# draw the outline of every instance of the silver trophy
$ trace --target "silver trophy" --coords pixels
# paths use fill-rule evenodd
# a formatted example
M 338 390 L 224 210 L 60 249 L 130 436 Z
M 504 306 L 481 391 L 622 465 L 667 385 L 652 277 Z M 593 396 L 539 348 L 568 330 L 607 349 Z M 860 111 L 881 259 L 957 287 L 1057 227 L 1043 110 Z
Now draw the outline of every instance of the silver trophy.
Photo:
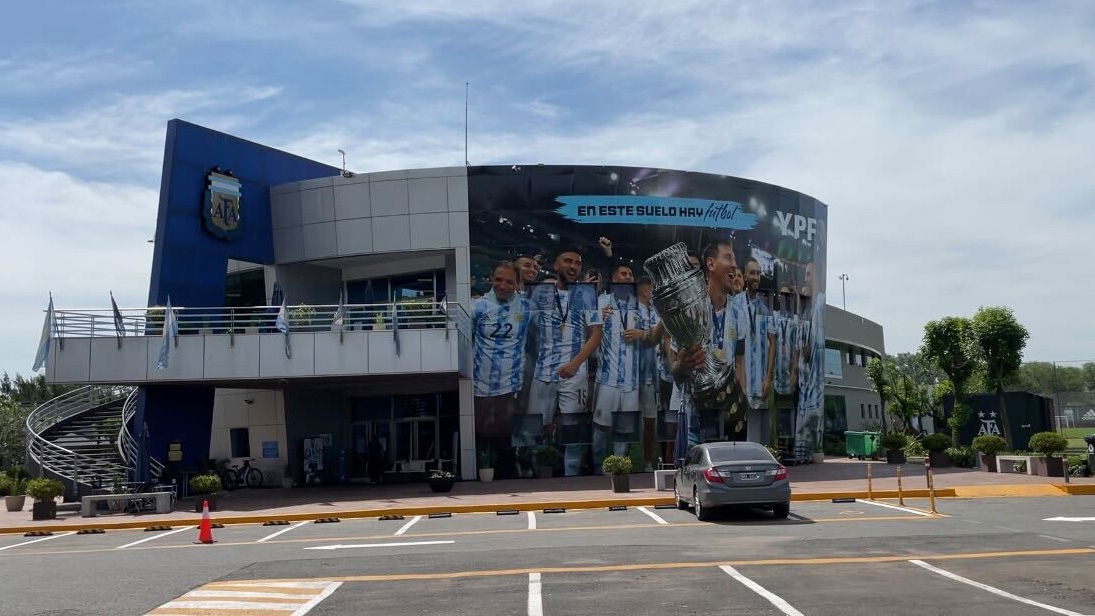
M 748 401 L 735 378 L 732 357 L 718 356 L 710 351 L 713 314 L 705 277 L 701 269 L 692 267 L 685 243 L 678 243 L 654 255 L 645 261 L 644 268 L 652 280 L 652 301 L 665 327 L 676 343 L 678 349 L 682 350 L 699 345 L 709 350 L 704 364 L 691 373 L 689 380 L 693 398 L 700 409 L 720 409 L 739 420 L 748 406 Z

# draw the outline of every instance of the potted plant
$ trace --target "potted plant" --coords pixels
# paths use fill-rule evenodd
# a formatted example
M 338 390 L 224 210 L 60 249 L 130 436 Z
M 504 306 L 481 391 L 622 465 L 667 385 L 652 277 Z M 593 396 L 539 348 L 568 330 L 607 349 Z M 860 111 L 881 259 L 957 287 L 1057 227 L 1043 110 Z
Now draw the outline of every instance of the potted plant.
M 440 469 L 435 469 L 428 475 L 427 480 L 428 485 L 433 492 L 442 493 L 451 491 L 454 486 L 456 478 L 453 473 Z
M 477 464 L 479 477 L 480 481 L 488 482 L 493 480 L 494 474 L 494 458 L 492 450 L 488 448 L 479 452 Z
M 198 497 L 195 501 L 195 513 L 202 513 L 204 501 L 208 501 L 210 511 L 216 511 L 216 496 L 222 486 L 219 475 L 210 473 L 193 476 L 189 481 L 190 490 Z
M 6 488 L 4 493 L 5 499 L 6 510 L 10 512 L 22 511 L 25 505 L 26 491 L 26 486 L 27 480 L 21 467 L 16 467 L 7 475 L 0 473 L 0 482 L 4 482 Z
M 145 322 L 145 335 L 161 335 L 165 312 L 165 307 L 161 306 L 151 306 L 146 309 Z
M 945 468 L 951 466 L 951 461 L 945 452 L 951 445 L 951 438 L 947 435 L 943 433 L 934 433 L 924 436 L 921 440 L 921 444 L 928 453 L 928 459 L 931 466 L 935 468 Z
M 888 464 L 905 464 L 907 460 L 904 449 L 908 442 L 908 438 L 904 433 L 896 432 L 890 432 L 883 435 L 880 440 L 880 444 L 886 450 L 886 460 Z
M 1007 443 L 1001 436 L 993 434 L 983 434 L 974 438 L 972 442 L 972 447 L 980 453 L 979 460 L 979 469 L 983 471 L 992 472 L 997 472 L 996 456 L 1007 448 Z
M 823 447 L 820 442 L 815 442 L 813 445 L 811 457 L 811 463 L 818 464 L 825 462 L 825 455 Z
M 53 479 L 35 478 L 26 483 L 26 493 L 36 500 L 32 506 L 32 520 L 47 520 L 56 518 L 56 498 L 64 494 L 65 486 L 59 481 Z
M 1032 469 L 1036 475 L 1054 477 L 1063 477 L 1065 465 L 1064 459 L 1056 455 L 1066 450 L 1068 446 L 1068 441 L 1066 437 L 1056 432 L 1049 431 L 1036 433 L 1030 437 L 1029 445 L 1034 452 L 1039 453 L 1043 457 L 1032 457 L 1031 461 L 1033 465 Z
M 627 456 L 609 455 L 604 460 L 602 464 L 602 469 L 605 474 L 611 475 L 612 486 L 613 492 L 620 493 L 625 493 L 630 491 L 629 482 L 629 474 L 632 469 L 632 463 L 631 458 Z
M 548 444 L 540 448 L 536 453 L 537 467 L 537 475 L 541 478 L 549 478 L 553 476 L 554 469 L 561 463 L 562 457 L 561 453 L 552 445 Z
M 292 488 L 294 484 L 294 480 L 292 474 L 292 467 L 290 464 L 286 464 L 283 469 L 283 475 L 281 479 L 281 482 L 283 489 L 287 489 Z
M 310 326 L 316 313 L 315 309 L 311 306 L 302 304 L 294 307 L 289 312 L 293 325 L 306 326 Z

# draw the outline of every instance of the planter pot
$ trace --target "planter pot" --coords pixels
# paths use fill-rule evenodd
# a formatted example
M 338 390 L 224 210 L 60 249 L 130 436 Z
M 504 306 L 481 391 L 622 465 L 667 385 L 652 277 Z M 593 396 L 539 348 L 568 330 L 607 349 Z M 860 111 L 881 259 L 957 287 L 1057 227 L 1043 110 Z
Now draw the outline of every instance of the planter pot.
M 195 513 L 203 513 L 203 502 L 208 501 L 210 512 L 217 510 L 216 494 L 199 494 L 195 496 Z
M 293 487 L 294 481 L 292 477 L 282 477 L 281 484 L 283 489 L 289 489 Z
M 5 504 L 8 512 L 18 512 L 24 510 L 26 495 L 10 495 L 5 497 Z
M 1053 477 L 1064 477 L 1065 461 L 1059 457 L 1031 457 L 1032 470 L 1035 475 Z
M 537 469 L 537 478 L 553 478 L 553 466 L 538 466 Z
M 825 461 L 825 453 L 811 453 L 811 462 L 815 464 L 819 464 Z
M 48 520 L 56 518 L 57 502 L 53 499 L 46 501 L 33 503 L 32 508 L 32 520 Z
M 948 468 L 952 466 L 952 462 L 948 455 L 944 452 L 936 452 L 928 452 L 928 458 L 930 465 L 934 468 Z
M 441 477 L 437 478 L 431 477 L 426 480 L 432 492 L 443 493 L 451 491 L 455 484 L 455 477 Z
M 611 480 L 613 492 L 618 493 L 626 493 L 630 491 L 629 475 L 625 474 L 611 475 Z
M 996 458 L 996 454 L 990 455 L 978 454 L 978 467 L 980 471 L 996 473 L 998 469 Z
M 478 470 L 480 481 L 487 482 L 492 481 L 494 477 L 494 468 L 482 468 Z
M 904 450 L 898 449 L 896 450 L 886 450 L 886 460 L 888 464 L 904 464 L 908 461 Z

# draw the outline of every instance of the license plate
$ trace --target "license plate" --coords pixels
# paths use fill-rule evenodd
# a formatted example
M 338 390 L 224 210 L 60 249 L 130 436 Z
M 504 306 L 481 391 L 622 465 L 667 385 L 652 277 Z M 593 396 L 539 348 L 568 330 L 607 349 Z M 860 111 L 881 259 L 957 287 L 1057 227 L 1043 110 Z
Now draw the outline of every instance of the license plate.
M 738 479 L 742 481 L 756 481 L 759 477 L 759 473 L 738 473 Z

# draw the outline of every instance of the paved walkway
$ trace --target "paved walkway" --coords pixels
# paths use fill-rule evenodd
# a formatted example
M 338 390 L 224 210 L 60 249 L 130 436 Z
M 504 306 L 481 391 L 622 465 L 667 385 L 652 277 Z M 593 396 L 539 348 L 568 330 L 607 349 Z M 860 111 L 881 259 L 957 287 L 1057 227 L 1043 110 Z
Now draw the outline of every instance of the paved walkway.
M 672 491 L 655 491 L 651 472 L 630 475 L 631 492 L 620 494 L 613 493 L 607 476 L 460 482 L 447 494 L 433 494 L 425 483 L 332 486 L 288 489 L 248 489 L 219 493 L 213 520 L 228 523 L 258 522 L 266 520 L 302 520 L 323 517 L 366 517 L 389 513 L 408 514 L 508 509 L 538 509 L 545 506 L 598 507 L 610 504 L 652 505 L 672 502 Z M 830 458 L 825 463 L 788 468 L 795 499 L 828 498 L 840 496 L 868 498 L 868 467 L 872 474 L 871 486 L 874 497 L 896 497 L 887 492 L 897 490 L 896 465 Z M 78 511 L 59 511 L 56 520 L 31 521 L 29 497 L 23 512 L 0 511 L 0 533 L 87 528 L 119 528 L 196 522 L 201 516 L 194 512 L 194 499 L 181 499 L 171 514 L 101 514 L 93 518 L 82 518 Z M 1038 477 L 1011 473 L 1001 474 L 946 467 L 935 471 L 935 488 L 945 496 L 1065 496 L 1062 478 Z M 904 491 L 926 490 L 925 468 L 920 464 L 902 464 Z M 1095 478 L 1072 478 L 1071 486 L 1095 495 Z

